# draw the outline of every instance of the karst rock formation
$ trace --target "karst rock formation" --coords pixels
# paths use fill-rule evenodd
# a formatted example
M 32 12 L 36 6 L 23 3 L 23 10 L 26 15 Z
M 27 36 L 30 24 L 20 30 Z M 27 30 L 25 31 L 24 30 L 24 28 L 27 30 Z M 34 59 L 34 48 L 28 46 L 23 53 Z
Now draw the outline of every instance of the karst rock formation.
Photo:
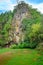
M 30 16 L 30 13 L 29 15 L 27 4 L 26 4 L 23 2 L 22 2 L 18 4 L 16 8 L 16 13 L 14 15 L 11 25 L 11 30 L 9 32 L 9 36 L 10 40 L 12 40 L 17 43 L 19 43 L 19 42 L 24 40 L 24 33 L 22 31 L 22 20 L 26 17 Z

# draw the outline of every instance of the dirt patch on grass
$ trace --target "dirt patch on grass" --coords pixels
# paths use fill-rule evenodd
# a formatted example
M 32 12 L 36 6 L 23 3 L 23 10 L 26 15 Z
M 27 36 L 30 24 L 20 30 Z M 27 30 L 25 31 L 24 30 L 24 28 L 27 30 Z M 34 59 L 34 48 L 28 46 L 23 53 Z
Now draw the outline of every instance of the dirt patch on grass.
M 11 59 L 12 55 L 12 53 L 10 52 L 5 52 L 7 53 L 0 54 L 0 65 L 6 65 L 7 62 Z

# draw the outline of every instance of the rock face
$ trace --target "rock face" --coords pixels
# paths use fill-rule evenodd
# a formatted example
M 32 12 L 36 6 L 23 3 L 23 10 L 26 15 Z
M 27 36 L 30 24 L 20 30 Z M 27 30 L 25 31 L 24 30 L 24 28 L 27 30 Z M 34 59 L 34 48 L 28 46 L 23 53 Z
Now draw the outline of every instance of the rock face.
M 20 43 L 18 42 L 23 41 L 24 37 L 24 33 L 22 31 L 22 20 L 26 17 L 28 16 L 28 9 L 26 5 L 24 4 L 26 3 L 20 3 L 19 5 L 18 3 L 17 9 L 16 7 L 17 11 L 14 16 L 11 24 L 11 30 L 9 32 L 9 36 L 10 40 L 12 40 L 17 43 Z

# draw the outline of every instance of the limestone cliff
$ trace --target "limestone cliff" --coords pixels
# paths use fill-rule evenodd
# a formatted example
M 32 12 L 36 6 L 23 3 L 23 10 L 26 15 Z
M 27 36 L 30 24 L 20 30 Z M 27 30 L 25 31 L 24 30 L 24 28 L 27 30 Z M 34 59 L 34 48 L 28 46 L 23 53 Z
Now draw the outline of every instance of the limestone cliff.
M 17 43 L 19 43 L 19 42 L 24 40 L 24 33 L 22 31 L 22 20 L 26 17 L 30 16 L 30 13 L 28 11 L 28 5 L 24 3 L 19 3 L 16 8 L 17 11 L 16 12 L 14 15 L 11 25 L 11 30 L 9 32 L 9 36 L 10 40 L 12 40 Z

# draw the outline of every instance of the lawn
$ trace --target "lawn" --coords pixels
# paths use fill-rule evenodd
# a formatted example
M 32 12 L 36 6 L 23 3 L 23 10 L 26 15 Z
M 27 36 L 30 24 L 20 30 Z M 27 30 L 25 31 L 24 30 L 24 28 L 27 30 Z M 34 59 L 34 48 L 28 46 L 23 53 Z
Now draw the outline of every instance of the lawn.
M 31 49 L 15 49 L 3 48 L 5 49 L 0 49 L 0 65 L 43 65 L 43 56 L 38 53 L 38 51 Z

